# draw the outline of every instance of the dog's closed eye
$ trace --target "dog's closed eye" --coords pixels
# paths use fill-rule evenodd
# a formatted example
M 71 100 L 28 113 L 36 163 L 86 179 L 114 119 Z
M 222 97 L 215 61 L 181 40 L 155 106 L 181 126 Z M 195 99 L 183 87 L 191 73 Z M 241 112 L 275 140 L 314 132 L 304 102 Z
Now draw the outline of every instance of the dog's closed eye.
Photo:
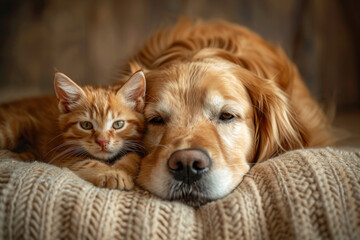
M 231 113 L 227 112 L 221 112 L 219 117 L 219 121 L 225 123 L 231 122 L 232 121 L 236 119 L 236 116 Z
M 161 125 L 165 124 L 165 122 L 163 118 L 160 116 L 159 115 L 151 117 L 148 121 L 149 124 L 156 125 Z

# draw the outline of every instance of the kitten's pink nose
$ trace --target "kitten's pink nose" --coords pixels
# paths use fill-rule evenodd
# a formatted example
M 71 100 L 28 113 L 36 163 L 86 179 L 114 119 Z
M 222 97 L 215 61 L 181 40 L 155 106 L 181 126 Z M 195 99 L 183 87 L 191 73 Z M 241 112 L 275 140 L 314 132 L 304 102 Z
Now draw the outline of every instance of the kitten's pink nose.
M 100 145 L 103 150 L 109 142 L 108 140 L 101 140 L 97 139 L 96 141 L 98 144 L 99 145 Z

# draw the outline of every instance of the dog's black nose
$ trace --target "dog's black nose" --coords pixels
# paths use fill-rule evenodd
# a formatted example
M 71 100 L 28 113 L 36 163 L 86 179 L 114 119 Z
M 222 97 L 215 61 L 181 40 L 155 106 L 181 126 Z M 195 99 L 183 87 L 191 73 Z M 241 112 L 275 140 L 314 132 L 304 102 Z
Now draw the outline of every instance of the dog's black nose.
M 189 184 L 191 184 L 196 181 L 200 179 L 203 174 L 207 172 L 210 168 L 210 157 L 204 152 L 200 150 L 192 149 L 187 149 L 183 150 L 179 150 L 173 153 L 168 160 L 168 164 L 169 172 L 173 174 L 174 178 L 179 181 Z

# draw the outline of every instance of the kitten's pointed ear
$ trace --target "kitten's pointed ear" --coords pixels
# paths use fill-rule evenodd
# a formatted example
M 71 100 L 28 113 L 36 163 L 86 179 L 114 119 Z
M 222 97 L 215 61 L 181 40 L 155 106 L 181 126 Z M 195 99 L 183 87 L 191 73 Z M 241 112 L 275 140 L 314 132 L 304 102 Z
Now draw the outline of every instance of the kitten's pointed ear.
M 139 112 L 142 112 L 144 107 L 145 97 L 146 85 L 145 76 L 143 72 L 141 71 L 137 71 L 139 72 L 134 73 L 124 85 L 118 90 L 116 94 L 117 96 L 122 98 L 128 105 L 130 107 L 134 109 Z
M 55 72 L 54 83 L 54 87 L 58 101 L 59 101 L 59 107 L 62 112 L 69 112 L 70 110 L 70 104 L 74 102 L 79 100 L 81 96 L 85 95 L 85 94 L 81 87 L 80 87 L 67 76 L 64 74 L 58 71 Z

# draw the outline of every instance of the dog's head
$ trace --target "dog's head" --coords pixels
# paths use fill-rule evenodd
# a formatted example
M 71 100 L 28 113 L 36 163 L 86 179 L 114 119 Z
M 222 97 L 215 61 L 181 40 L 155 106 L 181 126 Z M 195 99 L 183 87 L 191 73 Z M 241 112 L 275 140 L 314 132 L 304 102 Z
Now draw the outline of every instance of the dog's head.
M 206 24 L 200 22 L 193 25 L 180 21 L 176 26 L 161 31 L 148 40 L 143 49 L 129 63 L 132 71 L 136 71 L 141 67 L 145 72 L 147 83 L 145 114 L 148 124 L 144 140 L 148 154 L 142 161 L 137 183 L 151 192 L 165 199 L 184 201 L 193 206 L 197 206 L 227 195 L 239 184 L 253 163 L 261 161 L 287 150 L 300 148 L 308 144 L 309 132 L 300 116 L 307 112 L 295 107 L 292 98 L 303 99 L 299 106 L 317 109 L 295 68 L 282 51 L 271 46 L 251 31 L 236 25 L 220 22 Z
M 145 145 L 149 153 L 143 160 L 137 182 L 147 190 L 165 199 L 176 200 L 181 200 L 195 206 L 226 196 L 238 185 L 248 170 L 251 162 L 264 159 L 290 146 L 297 147 L 302 145 L 303 133 L 292 114 L 288 105 L 285 93 L 278 87 L 274 81 L 263 79 L 238 64 L 231 61 L 220 54 L 211 54 L 205 50 L 194 55 L 191 61 L 180 61 L 175 64 L 166 65 L 146 73 L 148 85 L 147 92 L 147 102 L 145 108 L 145 117 L 148 123 L 148 128 L 145 137 Z

